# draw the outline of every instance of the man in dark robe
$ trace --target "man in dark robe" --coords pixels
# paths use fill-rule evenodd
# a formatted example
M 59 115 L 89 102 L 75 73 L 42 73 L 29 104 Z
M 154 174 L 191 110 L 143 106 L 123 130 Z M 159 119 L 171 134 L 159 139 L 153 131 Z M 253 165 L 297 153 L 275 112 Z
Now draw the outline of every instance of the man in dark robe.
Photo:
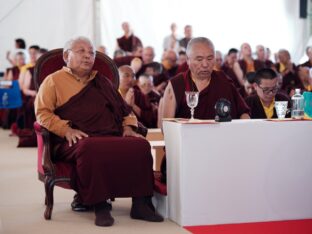
M 184 28 L 184 35 L 186 36 L 179 41 L 180 50 L 181 50 L 185 51 L 188 43 L 192 38 L 193 37 L 192 34 L 192 26 L 190 25 L 186 25 Z
M 219 99 L 224 98 L 231 102 L 231 117 L 234 119 L 249 119 L 249 108 L 231 81 L 222 72 L 212 71 L 215 63 L 215 52 L 213 43 L 209 39 L 202 37 L 197 38 L 193 38 L 188 44 L 186 52 L 187 54 L 187 62 L 189 66 L 189 70 L 184 73 L 179 74 L 170 80 L 164 94 L 162 105 L 162 110 L 159 110 L 162 118 L 191 118 L 190 109 L 186 102 L 185 91 L 199 91 L 199 98 L 197 107 L 195 107 L 194 117 L 200 119 L 215 119 L 215 111 L 214 106 Z M 166 172 L 163 168 L 162 173 Z
M 122 28 L 124 32 L 124 35 L 121 37 L 117 39 L 117 46 L 124 51 L 129 55 L 133 55 L 132 54 L 137 48 L 138 47 L 143 47 L 141 40 L 137 37 L 131 32 L 130 26 L 128 22 L 124 22 L 122 25 Z
M 278 92 L 278 77 L 277 73 L 273 70 L 269 68 L 265 68 L 257 71 L 254 78 L 254 85 L 256 93 L 246 98 L 246 102 L 250 108 L 251 118 L 254 119 L 266 119 L 277 118 L 277 116 L 274 104 L 275 104 L 275 101 L 288 101 L 288 109 L 291 105 L 289 97 L 283 94 Z M 285 116 L 290 118 L 290 112 Z
M 292 89 L 299 88 L 301 84 L 298 75 L 298 70 L 295 64 L 291 62 L 291 57 L 289 51 L 284 49 L 278 50 L 278 54 L 279 62 L 275 64 L 276 69 L 282 76 L 282 82 L 281 89 L 287 93 L 288 95 L 290 94 Z
M 257 45 L 256 47 L 256 51 L 257 59 L 255 59 L 256 63 L 260 64 L 261 62 L 264 63 L 264 67 L 266 68 L 270 68 L 274 69 L 274 64 L 269 58 L 268 60 L 266 54 L 267 52 L 264 46 L 262 45 Z
M 119 68 L 119 74 L 120 78 L 119 91 L 126 103 L 130 106 L 140 122 L 145 126 L 149 128 L 155 128 L 157 121 L 157 112 L 156 115 L 152 105 L 148 102 L 147 98 L 141 91 L 137 85 L 135 85 L 135 75 L 133 70 L 130 66 L 124 65 Z
M 237 63 L 238 57 L 238 50 L 234 48 L 231 48 L 228 52 L 226 59 L 221 68 L 222 71 L 232 79 L 235 86 L 238 90 L 242 89 L 242 85 L 240 83 L 236 74 L 234 70 L 234 64 Z
M 99 226 L 110 226 L 115 222 L 110 213 L 110 207 L 106 200 L 113 197 L 132 197 L 132 206 L 130 214 L 131 218 L 155 222 L 160 222 L 164 219 L 155 212 L 150 200 L 153 190 L 153 182 L 152 159 L 148 142 L 133 131 L 132 126 L 137 126 L 137 121 L 119 94 L 117 90 L 113 88 L 112 83 L 105 77 L 92 70 L 95 58 L 95 49 L 89 39 L 83 37 L 79 37 L 66 43 L 63 54 L 66 67 L 48 76 L 41 85 L 35 101 L 35 107 L 37 122 L 55 134 L 54 159 L 70 162 L 75 165 L 72 186 L 78 193 L 84 205 L 93 205 L 96 217 L 95 224 Z
M 187 51 L 189 70 L 184 73 L 179 74 L 170 80 L 164 95 L 163 118 L 190 118 L 190 110 L 186 102 L 185 91 L 199 91 L 199 101 L 195 111 L 194 117 L 201 119 L 215 119 L 215 113 L 214 104 L 221 98 L 228 99 L 231 103 L 231 115 L 233 119 L 245 118 L 249 118 L 249 109 L 233 84 L 222 72 L 213 71 L 215 60 L 215 53 L 213 44 L 208 38 L 194 38 L 188 44 Z
M 259 60 L 254 60 L 252 57 L 252 51 L 250 45 L 247 43 L 243 43 L 241 46 L 241 50 L 242 60 L 241 58 L 238 62 L 243 73 L 244 78 L 248 72 L 255 72 L 260 69 L 265 67 L 265 63 Z

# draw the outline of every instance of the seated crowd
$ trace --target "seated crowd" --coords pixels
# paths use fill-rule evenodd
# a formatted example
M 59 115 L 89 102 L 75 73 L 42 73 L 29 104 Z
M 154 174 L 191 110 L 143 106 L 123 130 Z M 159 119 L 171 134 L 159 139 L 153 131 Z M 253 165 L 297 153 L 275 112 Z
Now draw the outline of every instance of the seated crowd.
M 171 25 L 171 34 L 165 37 L 163 45 L 164 51 L 160 62 L 154 60 L 155 52 L 152 46 L 144 46 L 138 36 L 133 34 L 129 24 L 125 21 L 122 25 L 124 35 L 116 40 L 116 49 L 113 59 L 118 67 L 120 81 L 118 90 L 92 70 L 95 57 L 94 45 L 87 38 L 79 37 L 65 43 L 63 54 L 66 67 L 47 77 L 37 93 L 34 84 L 33 75 L 36 61 L 46 50 L 34 44 L 26 52 L 26 44 L 23 39 L 16 39 L 16 52 L 12 58 L 8 52 L 7 57 L 12 66 L 5 71 L 4 80 L 18 80 L 23 102 L 22 108 L 14 109 L 0 109 L 0 123 L 3 128 L 11 128 L 12 133 L 20 137 L 29 136 L 28 146 L 36 146 L 33 124 L 36 120 L 58 137 L 57 155 L 64 161 L 75 161 L 77 165 L 77 183 L 75 189 L 79 196 L 79 202 L 94 207 L 96 217 L 95 224 L 101 226 L 111 226 L 114 220 L 110 213 L 110 207 L 106 200 L 113 197 L 132 197 L 131 218 L 160 222 L 164 219 L 156 213 L 150 200 L 153 181 L 150 150 L 145 141 L 133 131 L 138 121 L 148 128 L 161 128 L 162 118 L 190 118 L 190 112 L 185 100 L 185 91 L 200 91 L 198 104 L 193 117 L 200 119 L 215 119 L 214 104 L 221 98 L 225 98 L 231 102 L 231 115 L 233 119 L 266 118 L 276 118 L 275 101 L 285 100 L 289 101 L 296 88 L 306 91 L 312 91 L 312 81 L 309 70 L 312 66 L 312 47 L 307 48 L 308 62 L 296 66 L 291 60 L 290 53 L 284 49 L 279 50 L 274 62 L 270 60 L 270 50 L 261 45 L 256 46 L 255 58 L 249 44 L 244 42 L 239 50 L 231 47 L 224 57 L 221 52 L 216 50 L 212 41 L 203 37 L 192 38 L 192 26 L 186 24 L 183 39 L 177 36 L 175 23 Z M 123 158 L 99 157 L 107 151 L 103 145 L 103 136 L 137 136 L 136 147 L 139 152 L 136 156 L 141 165 L 132 167 L 128 172 L 123 166 L 123 175 L 116 175 L 115 171 L 120 170 L 120 162 Z M 89 106 L 81 115 L 77 116 L 72 114 L 76 106 Z M 92 151 L 95 156 L 86 161 L 85 151 Z M 113 186 L 103 178 L 111 178 L 117 184 Z M 97 50 L 105 54 L 106 48 L 102 45 Z M 86 121 L 85 116 L 94 116 L 93 121 Z M 103 100 L 95 103 L 90 106 L 92 99 Z M 96 105 L 108 107 L 100 109 Z M 135 180 L 132 173 L 136 173 Z M 75 53 L 80 50 L 84 53 Z M 112 171 L 107 167 L 113 167 Z M 95 170 L 96 176 L 92 176 Z M 132 184 L 134 180 L 138 183 Z M 165 169 L 161 171 L 165 174 Z

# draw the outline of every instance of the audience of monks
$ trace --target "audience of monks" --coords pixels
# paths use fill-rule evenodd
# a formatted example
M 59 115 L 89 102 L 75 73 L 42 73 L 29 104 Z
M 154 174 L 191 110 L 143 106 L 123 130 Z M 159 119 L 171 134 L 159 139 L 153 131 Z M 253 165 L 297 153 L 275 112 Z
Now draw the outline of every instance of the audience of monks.
M 190 59 L 187 53 L 187 46 L 193 37 L 192 26 L 187 24 L 184 28 L 184 37 L 180 37 L 177 33 L 177 26 L 174 22 L 170 26 L 171 33 L 164 38 L 163 45 L 164 50 L 160 61 L 155 61 L 155 51 L 152 45 L 143 46 L 142 40 L 136 35 L 128 22 L 122 22 L 123 35 L 116 39 L 116 50 L 113 59 L 120 70 L 120 86 L 119 91 L 140 121 L 149 128 L 161 127 L 158 112 L 163 112 L 162 98 L 166 88 L 171 87 L 175 77 L 179 74 L 187 74 L 190 70 Z M 231 47 L 228 52 L 224 54 L 214 48 L 214 56 L 213 73 L 226 78 L 232 84 L 243 99 L 250 100 L 250 96 L 258 95 L 259 83 L 251 81 L 250 77 L 255 75 L 258 70 L 271 68 L 275 73 L 279 91 L 276 97 L 281 93 L 289 98 L 293 95 L 295 88 L 299 88 L 303 91 L 312 91 L 310 67 L 312 67 L 312 48 L 308 47 L 306 51 L 309 60 L 297 66 L 291 61 L 290 53 L 285 49 L 279 49 L 275 61 L 270 60 L 270 50 L 262 45 L 257 45 L 254 52 L 249 44 L 244 41 L 239 50 Z M 19 111 L 12 112 L 8 121 L 8 115 L 0 112 L 2 126 L 7 128 L 17 122 L 18 129 L 27 127 L 34 119 L 31 103 L 36 95 L 32 79 L 34 65 L 40 55 L 39 46 L 31 46 L 26 52 L 26 42 L 19 37 L 15 42 L 16 50 L 14 56 L 7 52 L 7 59 L 13 65 L 5 71 L 4 80 L 18 80 L 23 97 L 24 105 Z M 124 89 L 122 76 L 125 69 L 131 72 L 131 87 Z M 98 46 L 98 51 L 103 53 L 107 52 L 104 45 Z M 25 114 L 33 116 L 25 119 Z M 233 106 L 237 105 L 237 100 L 234 100 Z M 133 97 L 130 97 L 129 92 L 133 92 Z M 214 118 L 214 113 L 208 118 Z M 266 115 L 267 118 L 275 116 Z M 259 105 L 259 111 L 263 113 Z M 232 113 L 234 119 L 236 114 Z
M 186 91 L 199 91 L 199 100 L 193 116 L 199 119 L 215 119 L 215 103 L 222 98 L 231 102 L 231 119 L 268 119 L 277 117 L 274 105 L 274 101 L 288 101 L 288 107 L 291 107 L 290 98 L 296 88 L 306 91 L 312 91 L 312 47 L 308 47 L 306 51 L 309 60 L 297 66 L 292 62 L 290 54 L 286 49 L 279 49 L 276 62 L 270 61 L 269 50 L 262 45 L 257 45 L 254 57 L 250 44 L 244 42 L 239 50 L 232 48 L 224 55 L 214 47 L 214 43 L 209 38 L 192 36 L 192 25 L 185 25 L 183 39 L 177 35 L 176 24 L 171 24 L 171 32 L 164 40 L 161 61 L 155 61 L 155 52 L 153 46 L 144 46 L 138 35 L 134 34 L 128 22 L 123 22 L 122 27 L 124 34 L 116 40 L 117 44 L 113 58 L 119 70 L 119 89 L 115 90 L 111 84 L 103 76 L 92 69 L 95 59 L 95 50 L 91 41 L 81 36 L 67 42 L 64 47 L 63 55 L 66 66 L 45 78 L 37 94 L 34 84 L 34 68 L 37 60 L 45 50 L 36 45 L 30 46 L 27 52 L 25 41 L 20 38 L 16 39 L 16 50 L 14 55 L 7 53 L 7 58 L 12 66 L 5 71 L 4 80 L 17 80 L 23 99 L 23 107 L 13 110 L 0 109 L 0 124 L 5 128 L 11 128 L 12 132 L 20 137 L 29 136 L 30 143 L 26 146 L 35 146 L 36 142 L 32 124 L 36 119 L 40 124 L 55 134 L 56 148 L 58 159 L 77 163 L 76 175 L 78 179 L 74 185 L 77 192 L 75 197 L 81 206 L 93 206 L 95 213 L 95 224 L 99 226 L 112 226 L 115 220 L 110 213 L 111 206 L 106 200 L 115 197 L 132 197 L 132 206 L 130 214 L 132 218 L 155 222 L 160 222 L 164 219 L 156 213 L 151 201 L 153 186 L 152 159 L 148 143 L 134 131 L 139 122 L 148 128 L 161 128 L 163 118 L 191 118 L 191 113 L 186 101 Z M 118 155 L 105 140 L 107 136 L 116 137 L 119 145 L 128 146 L 126 152 L 122 146 Z M 167 180 L 165 159 L 162 164 L 163 181 Z M 106 52 L 105 46 L 101 45 L 97 50 L 102 53 Z M 132 152 L 131 160 L 125 156 Z M 135 136 L 128 139 L 122 136 Z

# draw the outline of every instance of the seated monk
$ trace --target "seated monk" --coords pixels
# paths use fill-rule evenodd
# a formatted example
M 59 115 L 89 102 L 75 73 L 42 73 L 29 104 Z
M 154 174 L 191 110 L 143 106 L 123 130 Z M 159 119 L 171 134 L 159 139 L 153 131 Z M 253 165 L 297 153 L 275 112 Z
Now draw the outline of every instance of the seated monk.
M 223 72 L 214 71 L 213 69 L 215 61 L 215 53 L 213 44 L 209 39 L 200 37 L 191 40 L 188 45 L 186 52 L 187 53 L 189 69 L 185 73 L 181 73 L 170 80 L 164 94 L 163 118 L 190 118 L 190 110 L 186 102 L 185 91 L 199 91 L 199 101 L 197 106 L 195 109 L 195 118 L 202 119 L 215 119 L 215 111 L 214 107 L 216 102 L 221 98 L 227 98 L 231 103 L 231 115 L 233 119 L 244 118 L 249 118 L 249 109 L 245 102 L 231 81 L 226 76 Z
M 283 94 L 278 92 L 278 75 L 273 69 L 269 68 L 264 68 L 257 71 L 254 78 L 254 86 L 256 93 L 246 98 L 246 101 L 251 110 L 251 119 L 266 119 L 277 118 L 276 111 L 274 105 L 275 101 L 288 101 L 288 109 L 291 105 L 289 97 Z M 285 116 L 290 118 L 290 112 Z
M 285 91 L 289 96 L 291 91 L 294 88 L 300 88 L 300 81 L 298 75 L 298 70 L 295 64 L 291 62 L 291 57 L 289 51 L 284 49 L 280 49 L 278 52 L 278 56 L 279 62 L 275 64 L 276 69 L 282 76 L 282 84 L 281 88 L 284 92 Z
M 147 98 L 141 91 L 138 86 L 135 85 L 135 77 L 134 70 L 129 66 L 125 65 L 120 67 L 119 68 L 119 74 L 120 78 L 119 91 L 126 103 L 130 106 L 140 122 L 145 126 L 149 128 L 155 128 L 157 121 L 157 116 L 154 111 L 152 105 L 148 102 Z
M 219 99 L 224 98 L 231 102 L 231 117 L 234 119 L 245 118 L 249 118 L 249 108 L 233 84 L 223 72 L 214 71 L 215 57 L 215 52 L 213 43 L 209 39 L 202 37 L 194 38 L 188 43 L 186 51 L 187 57 L 187 61 L 189 68 L 185 73 L 181 73 L 170 80 L 164 94 L 162 102 L 162 109 L 158 111 L 161 114 L 160 119 L 165 118 L 191 118 L 190 108 L 187 105 L 186 100 L 185 91 L 199 91 L 199 97 L 198 104 L 194 112 L 194 117 L 198 119 L 215 119 L 215 111 L 214 106 Z M 165 167 L 162 165 L 162 173 L 165 173 Z
M 254 60 L 252 57 L 252 51 L 250 45 L 247 43 L 243 43 L 241 46 L 241 50 L 242 60 L 241 58 L 238 62 L 243 73 L 244 78 L 248 72 L 255 72 L 260 69 L 265 67 L 265 63 L 262 61 L 258 60 Z
M 137 121 L 118 92 L 107 78 L 92 69 L 95 59 L 95 50 L 91 41 L 81 36 L 67 42 L 64 47 L 63 56 L 66 66 L 47 77 L 41 85 L 35 100 L 35 111 L 38 123 L 54 133 L 53 139 L 54 147 L 51 151 L 55 153 L 53 160 L 60 160 L 70 162 L 75 165 L 72 186 L 77 192 L 83 204 L 94 206 L 95 216 L 95 224 L 99 226 L 113 226 L 114 220 L 110 213 L 110 205 L 105 201 L 110 198 L 123 197 L 132 197 L 131 218 L 155 222 L 160 222 L 164 219 L 156 213 L 151 201 L 151 197 L 153 193 L 153 181 L 152 158 L 149 143 L 134 131 L 132 127 L 137 126 Z
M 17 52 L 15 56 L 14 61 L 15 66 L 12 67 L 7 69 L 4 80 L 18 80 L 21 68 L 25 65 L 25 55 L 24 53 L 20 51 L 21 52 Z
M 26 72 L 24 77 L 24 81 L 22 89 L 22 92 L 24 96 L 24 102 L 23 106 L 24 110 L 24 128 L 32 129 L 33 128 L 33 124 L 36 120 L 34 110 L 34 101 L 37 94 L 34 81 L 33 78 L 34 71 L 34 67 L 30 67 L 32 68 L 28 68 Z
M 143 93 L 147 100 L 150 106 L 151 104 L 153 111 L 153 120 L 155 120 L 155 121 L 152 126 L 154 128 L 158 127 L 157 126 L 157 122 L 158 110 L 159 102 L 161 97 L 159 93 L 155 91 L 153 83 L 153 77 L 145 74 L 142 74 L 137 81 L 137 84 L 141 91 Z
M 127 53 L 127 55 L 132 55 L 137 47 L 142 47 L 142 43 L 140 39 L 136 36 L 133 33 L 128 22 L 123 22 L 122 25 L 122 30 L 124 31 L 124 35 L 121 37 L 117 39 L 117 48 L 121 49 Z
M 154 90 L 153 77 L 145 74 L 141 74 L 139 78 L 137 82 L 138 82 L 137 84 L 141 91 L 147 98 L 148 102 L 152 104 L 157 110 L 159 103 L 161 97 L 159 93 Z
M 5 74 L 4 76 L 4 80 L 8 80 L 12 81 L 14 80 L 18 80 L 20 72 L 21 67 L 25 65 L 25 54 L 20 51 L 15 54 L 15 55 L 13 63 L 15 64 L 14 66 L 7 69 Z M 16 121 L 18 113 L 18 109 L 4 109 L 0 110 L 0 124 L 3 128 L 7 129 L 11 127 L 12 124 Z

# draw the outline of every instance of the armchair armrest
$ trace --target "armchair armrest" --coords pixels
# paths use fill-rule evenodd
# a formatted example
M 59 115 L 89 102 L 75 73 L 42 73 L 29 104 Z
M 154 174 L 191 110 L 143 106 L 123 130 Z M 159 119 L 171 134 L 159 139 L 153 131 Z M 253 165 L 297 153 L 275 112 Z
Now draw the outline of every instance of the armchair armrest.
M 52 161 L 52 154 L 51 148 L 52 150 L 51 141 L 51 134 L 46 128 L 42 127 L 39 123 L 35 122 L 34 124 L 34 128 L 36 133 L 38 145 L 38 172 L 47 175 L 51 176 L 55 175 L 55 170 L 56 170 L 53 162 Z

